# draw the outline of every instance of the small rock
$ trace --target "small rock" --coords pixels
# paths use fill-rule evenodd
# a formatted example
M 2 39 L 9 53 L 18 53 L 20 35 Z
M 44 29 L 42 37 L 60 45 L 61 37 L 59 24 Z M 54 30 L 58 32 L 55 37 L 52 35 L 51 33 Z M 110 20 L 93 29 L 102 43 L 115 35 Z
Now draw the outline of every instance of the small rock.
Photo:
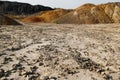
M 111 76 L 107 74 L 106 74 L 104 78 L 107 80 L 113 80 L 112 76 Z
M 4 77 L 5 73 L 5 72 L 2 68 L 0 71 L 0 78 Z
M 45 76 L 43 80 L 49 80 L 49 76 Z
M 40 61 L 39 66 L 43 66 L 45 64 L 41 62 Z
M 10 72 L 9 70 L 5 72 L 5 77 L 9 77 L 11 74 L 11 70 Z
M 57 78 L 55 77 L 51 77 L 50 80 L 57 80 Z

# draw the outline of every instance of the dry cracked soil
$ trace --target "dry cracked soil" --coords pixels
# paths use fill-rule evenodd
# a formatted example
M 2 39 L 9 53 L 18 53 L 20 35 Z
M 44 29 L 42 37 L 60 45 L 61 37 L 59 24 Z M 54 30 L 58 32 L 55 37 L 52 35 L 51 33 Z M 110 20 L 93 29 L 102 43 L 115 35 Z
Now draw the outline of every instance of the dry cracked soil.
M 92 25 L 94 24 L 88 25 L 66 24 L 37 24 L 39 23 L 34 24 L 30 23 L 32 24 L 27 24 L 19 26 L 0 26 L 0 80 L 120 80 L 120 24 L 100 24 Z

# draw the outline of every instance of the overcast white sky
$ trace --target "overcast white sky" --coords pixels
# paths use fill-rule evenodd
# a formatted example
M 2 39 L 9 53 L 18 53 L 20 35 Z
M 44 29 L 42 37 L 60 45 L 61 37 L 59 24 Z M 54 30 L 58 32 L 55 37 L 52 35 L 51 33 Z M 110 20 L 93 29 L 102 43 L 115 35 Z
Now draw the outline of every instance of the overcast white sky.
M 66 8 L 69 9 L 67 8 L 72 9 L 78 7 L 83 4 L 87 3 L 91 3 L 98 4 L 110 2 L 120 2 L 120 0 L 7 0 L 9 1 L 13 1 L 24 2 L 36 5 L 37 4 L 44 5 L 45 6 L 49 6 L 55 8 Z

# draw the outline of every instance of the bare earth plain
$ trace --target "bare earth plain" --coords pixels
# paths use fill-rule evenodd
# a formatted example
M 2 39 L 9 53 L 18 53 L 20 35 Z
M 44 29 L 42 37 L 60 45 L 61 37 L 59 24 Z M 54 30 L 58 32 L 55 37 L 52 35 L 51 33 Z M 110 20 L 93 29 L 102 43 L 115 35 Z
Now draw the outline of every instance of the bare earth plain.
M 105 24 L 87 25 L 65 24 L 37 24 L 39 23 L 34 24 L 30 23 L 32 24 L 26 24 L 23 26 L 1 26 L 0 29 L 0 80 L 120 80 L 120 24 Z

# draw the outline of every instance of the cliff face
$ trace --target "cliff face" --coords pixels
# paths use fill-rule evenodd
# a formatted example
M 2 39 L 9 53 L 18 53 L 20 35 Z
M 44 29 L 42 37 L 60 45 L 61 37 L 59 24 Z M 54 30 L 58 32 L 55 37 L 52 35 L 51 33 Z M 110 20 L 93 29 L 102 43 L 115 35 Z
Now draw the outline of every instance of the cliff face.
M 4 1 L 0 1 L 0 11 L 5 14 L 12 14 L 19 15 L 24 14 L 25 15 L 32 14 L 37 12 L 49 10 L 54 10 L 52 8 L 39 5 L 33 5 L 35 6 L 25 3 L 14 2 Z
M 73 23 L 84 24 L 88 24 L 103 23 L 119 23 L 120 21 L 120 2 L 116 2 L 114 3 L 110 3 L 98 5 L 90 4 L 86 4 L 79 7 L 72 12 L 71 12 L 68 14 L 62 17 L 55 21 L 57 23 Z

